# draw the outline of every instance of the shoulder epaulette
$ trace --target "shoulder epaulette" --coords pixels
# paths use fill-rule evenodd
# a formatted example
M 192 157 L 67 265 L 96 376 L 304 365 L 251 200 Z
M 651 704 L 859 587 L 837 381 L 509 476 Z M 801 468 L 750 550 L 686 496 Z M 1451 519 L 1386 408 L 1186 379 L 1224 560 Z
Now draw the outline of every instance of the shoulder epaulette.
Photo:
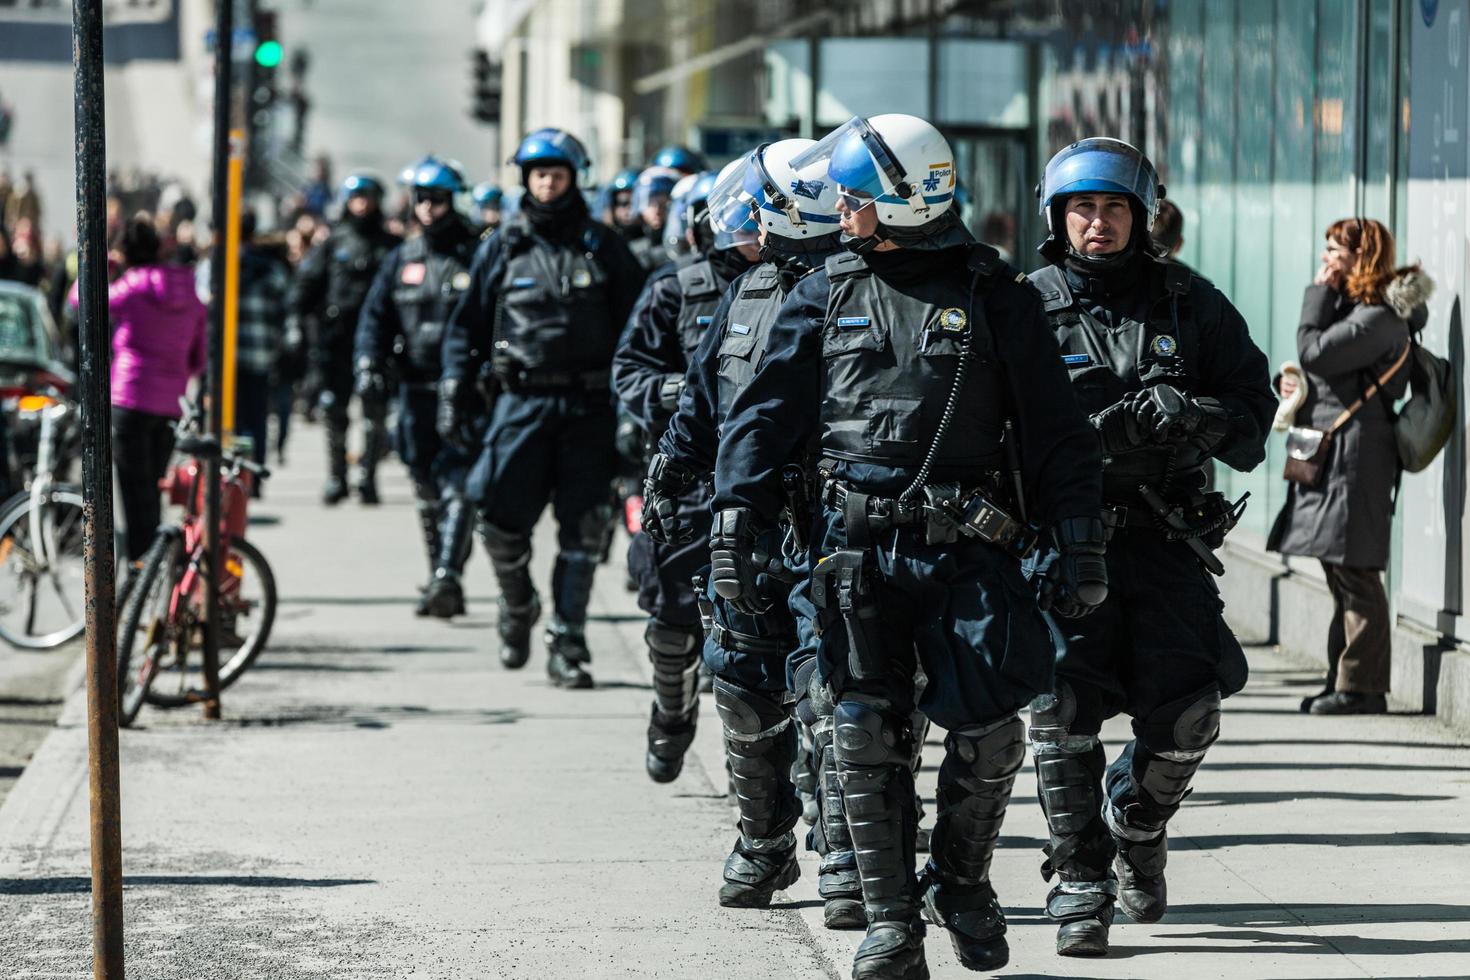
M 826 271 L 832 280 L 865 273 L 870 271 L 864 257 L 853 252 L 843 251 L 828 257 L 825 262 Z
M 1031 285 L 1040 295 L 1047 312 L 1053 312 L 1073 306 L 1073 298 L 1067 285 L 1065 275 L 1060 269 L 1052 265 L 1048 265 L 1030 274 L 1028 278 Z
M 718 280 L 711 265 L 707 259 L 679 268 L 676 273 L 682 294 L 685 299 L 698 299 L 716 295 L 721 291 Z

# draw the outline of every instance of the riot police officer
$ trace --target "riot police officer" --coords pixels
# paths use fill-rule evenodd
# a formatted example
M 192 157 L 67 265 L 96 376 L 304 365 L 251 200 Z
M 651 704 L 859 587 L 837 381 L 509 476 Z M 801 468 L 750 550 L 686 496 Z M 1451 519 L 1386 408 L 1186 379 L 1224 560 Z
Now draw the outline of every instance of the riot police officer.
M 706 159 L 701 153 L 686 146 L 675 144 L 670 144 L 662 147 L 651 157 L 649 167 L 663 167 L 675 170 L 684 175 L 696 174 L 709 168 Z
M 541 611 L 529 571 L 531 533 L 549 499 L 554 502 L 559 548 L 552 579 L 553 618 L 547 633 L 549 677 L 561 687 L 591 687 L 584 626 L 595 568 L 610 514 L 609 488 L 617 465 L 609 374 L 614 347 L 646 277 L 619 236 L 590 217 L 576 180 L 589 161 L 579 141 L 564 131 L 544 128 L 525 137 L 511 161 L 520 167 L 526 191 L 518 211 L 476 254 L 468 292 L 452 316 L 444 346 L 444 365 L 440 391 L 440 432 L 462 440 L 480 380 L 493 378 L 497 393 L 469 489 L 481 508 L 483 536 L 501 589 L 499 630 L 502 664 L 516 670 L 528 661 L 530 631 Z
M 641 236 L 642 228 L 633 205 L 633 189 L 639 173 L 634 167 L 618 171 L 610 181 L 599 190 L 598 201 L 598 220 L 610 227 L 629 241 Z
M 504 194 L 500 187 L 492 182 L 483 182 L 473 188 L 472 199 L 478 213 L 478 217 L 482 230 L 482 236 L 491 233 L 501 224 Z
M 805 721 L 814 734 L 814 752 L 823 762 L 824 785 L 819 783 L 820 810 L 809 842 L 821 856 L 819 892 L 824 899 L 824 921 L 829 928 L 858 928 L 866 924 L 857 871 L 833 760 L 831 700 L 824 686 L 813 679 L 815 665 L 809 592 L 800 584 L 786 600 L 755 616 L 739 612 L 718 594 L 711 598 L 712 629 L 704 645 L 704 661 L 714 675 L 715 703 L 724 721 L 727 761 L 737 786 L 741 834 L 726 864 L 719 900 L 729 906 L 766 907 L 775 889 L 787 887 L 798 875 L 793 830 L 799 811 L 795 784 L 800 762 L 793 718 Z M 720 302 L 692 360 L 682 396 L 645 481 L 643 527 L 650 538 L 707 544 L 708 517 L 695 521 L 680 503 L 690 486 L 714 471 L 721 427 L 732 403 L 766 355 L 770 329 L 783 300 L 797 282 L 839 248 L 835 183 L 804 180 L 791 166 L 791 159 L 815 144 L 811 139 L 791 139 L 760 147 L 740 160 L 709 196 L 712 220 L 719 229 L 739 228 L 753 216 L 759 221 L 763 262 L 735 281 Z M 792 528 L 788 563 L 799 568 L 811 511 L 799 498 L 787 502 L 786 521 Z M 805 489 L 804 459 L 797 457 L 782 475 L 795 476 L 798 495 Z
M 1061 922 L 1056 948 L 1061 955 L 1104 955 L 1115 900 L 1136 920 L 1154 923 L 1165 911 L 1166 828 L 1218 731 L 1221 699 L 1243 687 L 1248 669 L 1240 647 L 1223 620 L 1218 590 L 1206 569 L 1223 572 L 1212 553 L 1240 514 L 1218 494 L 1205 494 L 1204 468 L 1212 458 L 1245 472 L 1260 463 L 1274 406 L 1266 358 L 1250 339 L 1244 319 L 1213 285 L 1155 252 L 1148 232 L 1163 193 L 1151 164 L 1133 145 L 1097 137 L 1073 143 L 1050 160 L 1038 193 L 1050 233 L 1040 250 L 1050 265 L 1033 274 L 1078 400 L 1091 418 L 1103 456 L 1104 519 L 1111 529 L 1106 559 L 1113 587 L 1105 603 L 1089 617 L 1064 624 L 1054 691 L 1035 700 L 1030 718 L 1040 795 L 1051 831 L 1043 875 L 1060 879 L 1048 898 L 1047 911 Z M 1131 715 L 1134 738 L 1108 768 L 1098 736 L 1103 719 L 1122 711 Z
M 429 156 L 419 163 L 411 179 L 412 213 L 421 231 L 388 254 L 380 266 L 361 314 L 356 337 L 357 388 L 361 392 L 385 392 L 390 365 L 399 377 L 396 447 L 412 478 L 431 574 L 416 613 L 446 618 L 465 612 L 461 574 L 470 549 L 474 514 L 463 493 L 469 460 L 462 451 L 442 440 L 435 428 L 442 345 L 447 318 L 469 286 L 469 264 L 479 237 L 473 225 L 455 209 L 455 195 L 465 190 L 463 178 L 455 164 Z
M 636 260 L 648 271 L 652 272 L 667 263 L 672 257 L 664 244 L 663 237 L 668 215 L 672 190 L 684 175 L 670 166 L 651 166 L 640 173 L 634 187 L 632 203 L 644 233 L 629 243 Z
M 713 248 L 686 265 L 666 264 L 647 281 L 613 359 L 612 384 L 625 410 L 637 421 L 651 444 L 658 440 L 678 405 L 691 355 L 703 339 L 722 293 L 758 258 L 754 222 L 748 218 L 743 227 L 713 235 Z M 663 543 L 640 534 L 629 544 L 628 569 L 639 584 L 639 607 L 651 616 L 645 630 L 656 696 L 648 732 L 647 771 L 655 782 L 671 782 L 681 771 L 684 754 L 693 739 L 698 710 L 698 663 L 703 631 L 691 580 L 708 563 L 709 497 L 703 485 L 689 486 L 678 500 L 682 516 L 697 528 L 696 539 Z M 708 228 L 707 207 L 693 225 Z M 743 169 L 743 160 L 730 165 Z
M 347 442 L 349 401 L 354 392 L 353 342 L 359 314 L 375 275 L 388 252 L 400 243 L 398 238 L 384 229 L 382 209 L 384 186 L 374 177 L 359 173 L 349 176 L 342 186 L 343 216 L 328 238 L 307 254 L 294 281 L 288 303 L 292 316 L 311 325 L 312 354 L 322 386 L 319 399 L 327 429 L 329 472 L 322 502 L 333 506 L 348 495 Z M 357 489 L 363 504 L 377 504 L 376 467 L 384 451 L 386 399 L 379 390 L 358 392 L 363 416 L 363 446 L 359 461 Z
M 716 592 L 749 612 L 769 607 L 762 581 L 784 574 L 769 530 L 782 503 L 780 469 L 811 439 L 819 451 L 820 515 L 813 528 L 811 589 L 820 628 L 817 673 L 834 693 L 835 754 L 870 925 L 853 963 L 856 979 L 927 977 L 914 857 L 915 804 L 910 723 L 917 657 L 928 680 L 918 705 L 947 732 L 923 902 L 927 915 L 948 929 L 960 961 L 971 970 L 995 969 L 1008 960 L 1004 917 L 989 878 L 990 860 L 1025 743 L 1018 710 L 1050 685 L 1053 649 L 1042 607 L 1082 615 L 1106 595 L 1097 444 L 1069 389 L 1036 292 L 988 247 L 974 242 L 953 212 L 954 156 L 946 139 L 924 119 L 892 114 L 851 120 L 793 163 L 840 185 L 839 214 L 851 247 L 796 284 L 771 328 L 766 357 L 729 410 L 717 460 L 712 578 Z M 1047 538 L 1039 593 L 1022 575 L 1021 560 L 1039 544 L 1023 518 L 1039 521 Z M 770 704 L 737 694 L 742 724 L 759 733 L 781 723 Z

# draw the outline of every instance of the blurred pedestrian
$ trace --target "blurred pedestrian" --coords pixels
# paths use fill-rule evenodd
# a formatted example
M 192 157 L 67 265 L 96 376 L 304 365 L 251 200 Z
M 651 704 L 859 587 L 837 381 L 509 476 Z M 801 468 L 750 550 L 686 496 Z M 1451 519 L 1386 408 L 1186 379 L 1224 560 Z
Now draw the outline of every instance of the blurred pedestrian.
M 1418 266 L 1395 268 L 1395 245 L 1387 227 L 1374 219 L 1350 218 L 1335 222 L 1327 231 L 1321 266 L 1305 293 L 1297 338 L 1298 358 L 1308 388 L 1288 435 L 1288 494 L 1268 539 L 1268 548 L 1285 554 L 1319 559 L 1335 606 L 1327 640 L 1328 675 L 1324 692 L 1302 703 L 1311 714 L 1377 714 L 1385 712 L 1390 679 L 1391 618 L 1381 574 L 1388 562 L 1394 499 L 1399 472 L 1392 404 L 1405 393 L 1410 372 L 1405 367 L 1411 333 L 1421 330 L 1428 316 L 1424 304 L 1433 286 Z M 1299 397 L 1299 381 L 1288 371 L 1278 384 L 1283 399 Z
M 255 462 L 265 464 L 269 443 L 269 420 L 272 402 L 272 376 L 282 344 L 287 314 L 287 295 L 290 284 L 288 270 L 283 253 L 262 246 L 255 240 L 256 217 L 248 211 L 242 215 L 235 395 L 235 432 L 251 437 Z M 255 483 L 255 493 L 259 494 L 259 483 Z
M 314 160 L 312 177 L 302 190 L 304 200 L 303 205 L 307 213 L 319 216 L 324 215 L 327 207 L 332 201 L 334 194 L 332 183 L 330 158 L 322 154 Z
M 121 244 L 126 270 L 109 286 L 108 303 L 112 329 L 111 384 L 114 458 L 126 528 L 126 553 L 129 561 L 139 561 L 149 546 L 161 518 L 161 500 L 157 482 L 165 475 L 173 445 L 173 423 L 181 414 L 179 403 L 191 380 L 202 374 L 206 362 L 207 310 L 196 294 L 192 270 L 160 264 L 160 240 L 149 215 L 142 213 L 125 224 Z M 77 301 L 74 286 L 71 305 Z
M 37 189 L 33 172 L 27 170 L 16 184 L 5 203 L 3 223 L 7 228 L 15 230 L 22 219 L 29 219 L 34 227 L 39 227 L 42 214 L 42 203 Z

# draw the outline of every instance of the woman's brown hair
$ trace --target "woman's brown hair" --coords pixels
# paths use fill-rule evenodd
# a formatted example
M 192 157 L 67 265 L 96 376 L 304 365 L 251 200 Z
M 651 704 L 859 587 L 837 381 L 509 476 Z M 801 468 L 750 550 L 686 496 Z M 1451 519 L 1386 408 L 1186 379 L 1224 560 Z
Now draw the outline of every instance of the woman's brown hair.
M 1384 290 L 1399 273 L 1415 267 L 1395 268 L 1395 244 L 1391 233 L 1382 223 L 1374 219 L 1354 217 L 1340 220 L 1331 225 L 1326 232 L 1326 239 L 1340 244 L 1357 253 L 1357 259 L 1344 284 L 1344 292 L 1353 302 L 1368 305 L 1384 304 Z

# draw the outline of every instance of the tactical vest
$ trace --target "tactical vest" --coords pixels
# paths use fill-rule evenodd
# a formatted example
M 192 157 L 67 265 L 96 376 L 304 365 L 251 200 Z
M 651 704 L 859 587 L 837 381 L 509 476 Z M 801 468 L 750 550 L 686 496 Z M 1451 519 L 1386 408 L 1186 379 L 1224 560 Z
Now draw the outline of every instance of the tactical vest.
M 764 357 L 770 332 L 786 294 L 782 287 L 780 272 L 775 264 L 767 262 L 754 268 L 740 280 L 740 290 L 727 310 L 725 332 L 719 351 L 717 403 L 717 423 L 723 424 L 737 395 L 749 384 Z
M 699 345 L 705 332 L 712 320 L 713 313 L 727 284 L 718 276 L 708 260 L 700 260 L 680 269 L 677 274 L 682 300 L 676 327 L 687 366 L 690 357 Z
M 447 320 L 470 283 L 469 267 L 476 241 L 472 236 L 443 253 L 431 249 L 427 235 L 420 235 L 405 242 L 400 250 L 393 300 L 398 312 L 402 331 L 400 358 L 404 381 L 413 385 L 438 382 L 441 372 L 441 345 Z
M 1160 263 L 1148 272 L 1151 301 L 1147 321 L 1125 318 L 1112 328 L 1091 315 L 1074 296 L 1063 269 L 1050 265 L 1029 275 L 1042 296 L 1048 319 L 1056 337 L 1080 407 L 1087 415 L 1102 411 L 1132 393 L 1163 382 L 1189 394 L 1198 388 L 1199 330 L 1187 303 L 1192 281 L 1190 271 L 1172 263 Z M 1143 482 L 1158 490 L 1197 485 L 1206 457 L 1187 445 L 1172 448 L 1152 447 L 1104 458 L 1104 497 L 1112 502 L 1137 499 L 1137 486 Z
M 827 313 L 822 326 L 823 386 L 820 451 L 826 457 L 897 467 L 919 465 L 928 454 L 950 398 L 962 352 L 968 339 L 970 364 L 955 405 L 953 422 L 934 459 L 937 467 L 999 468 L 1003 459 L 1000 444 L 1008 405 L 1004 380 L 995 356 L 993 339 L 984 316 L 984 296 L 992 277 L 1004 264 L 973 251 L 980 267 L 966 276 L 947 276 L 898 290 L 875 277 L 863 257 L 849 253 L 829 257 L 825 265 L 831 280 Z
M 609 370 L 621 325 L 614 322 L 608 275 L 595 256 L 603 233 L 589 222 L 578 244 L 553 244 L 531 236 L 522 218 L 513 220 L 505 232 L 505 247 L 508 256 L 500 285 L 494 348 L 494 359 L 525 371 L 584 372 Z
M 347 225 L 332 235 L 326 245 L 328 250 L 328 278 L 322 321 L 327 324 L 343 323 L 349 332 L 355 329 L 358 314 L 384 257 L 398 241 L 387 235 L 368 237 Z

